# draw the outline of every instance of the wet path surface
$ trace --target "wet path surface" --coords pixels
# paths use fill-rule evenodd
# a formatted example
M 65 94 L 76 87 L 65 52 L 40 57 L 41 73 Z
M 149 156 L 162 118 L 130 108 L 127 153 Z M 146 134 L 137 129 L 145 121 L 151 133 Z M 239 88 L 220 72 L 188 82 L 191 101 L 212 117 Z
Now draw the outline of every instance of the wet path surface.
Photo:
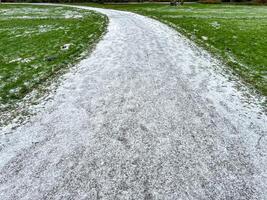
M 110 21 L 107 33 L 91 55 L 65 76 L 64 80 L 50 102 L 35 116 L 28 123 L 1 135 L 0 158 L 0 199 L 165 199 L 266 199 L 267 192 L 266 167 L 267 160 L 266 115 L 259 115 L 259 107 L 243 103 L 241 94 L 228 79 L 221 75 L 219 63 L 169 27 L 157 21 L 135 14 L 110 10 L 94 9 L 107 15 Z

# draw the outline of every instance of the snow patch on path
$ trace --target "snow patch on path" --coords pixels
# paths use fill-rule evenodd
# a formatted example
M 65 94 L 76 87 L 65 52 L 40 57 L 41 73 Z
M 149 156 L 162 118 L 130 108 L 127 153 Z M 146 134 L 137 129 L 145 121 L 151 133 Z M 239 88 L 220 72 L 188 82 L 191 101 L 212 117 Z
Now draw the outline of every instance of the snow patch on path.
M 27 123 L 16 128 L 4 127 L 1 132 L 0 157 L 0 199 L 20 198 L 31 199 L 53 198 L 58 199 L 100 199 L 231 199 L 264 199 L 267 194 L 266 150 L 267 118 L 259 105 L 247 102 L 248 98 L 243 97 L 244 93 L 236 88 L 237 82 L 230 81 L 224 73 L 220 62 L 169 27 L 155 20 L 132 13 L 77 6 L 78 8 L 95 10 L 106 14 L 110 20 L 108 31 L 91 56 L 84 60 L 69 73 L 64 76 L 64 80 L 55 93 L 52 100 L 47 103 L 42 110 Z M 251 96 L 251 102 L 258 101 L 257 97 Z

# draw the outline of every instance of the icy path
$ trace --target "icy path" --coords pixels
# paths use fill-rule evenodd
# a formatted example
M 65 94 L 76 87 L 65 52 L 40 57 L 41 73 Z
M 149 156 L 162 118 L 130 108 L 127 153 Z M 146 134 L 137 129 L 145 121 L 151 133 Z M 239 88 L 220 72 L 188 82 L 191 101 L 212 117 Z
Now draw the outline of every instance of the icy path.
M 215 68 L 220 68 L 219 63 L 176 32 L 162 23 L 139 15 L 117 11 L 94 9 L 107 15 L 110 20 L 108 32 L 92 54 L 69 73 L 65 75 L 65 79 L 59 87 L 53 98 L 39 114 L 31 119 L 29 123 L 7 133 L 3 130 L 1 134 L 0 159 L 0 199 L 110 199 L 183 199 L 267 199 L 267 187 L 266 176 L 267 163 L 266 114 L 258 115 L 259 107 L 243 103 L 241 95 L 227 79 Z

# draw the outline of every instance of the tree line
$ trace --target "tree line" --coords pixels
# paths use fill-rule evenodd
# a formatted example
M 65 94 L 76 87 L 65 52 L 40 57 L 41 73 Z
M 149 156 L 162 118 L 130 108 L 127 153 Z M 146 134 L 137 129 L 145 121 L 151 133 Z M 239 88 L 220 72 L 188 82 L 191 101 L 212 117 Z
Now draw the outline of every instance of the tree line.
M 20 2 L 39 3 L 45 2 L 50 3 L 84 3 L 88 2 L 101 3 L 113 3 L 111 2 L 118 3 L 137 2 L 144 2 L 144 0 L 0 0 L 0 2 Z M 190 1 L 190 2 L 194 1 L 204 3 L 228 3 L 239 3 L 243 2 L 252 3 L 267 3 L 267 0 L 151 0 L 148 2 L 171 2 L 169 3 L 180 1 L 184 2 Z

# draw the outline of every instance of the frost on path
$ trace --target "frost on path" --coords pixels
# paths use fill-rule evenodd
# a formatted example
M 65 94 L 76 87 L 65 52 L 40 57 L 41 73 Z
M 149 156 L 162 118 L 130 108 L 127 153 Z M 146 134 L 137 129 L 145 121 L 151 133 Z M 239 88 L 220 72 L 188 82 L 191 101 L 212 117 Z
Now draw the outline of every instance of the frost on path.
M 110 22 L 107 33 L 90 57 L 84 60 L 71 72 L 65 75 L 65 79 L 58 88 L 52 101 L 26 124 L 12 130 L 3 129 L 1 135 L 0 158 L 0 199 L 177 199 L 266 199 L 267 192 L 266 167 L 267 160 L 266 115 L 260 114 L 260 107 L 253 104 L 243 103 L 241 94 L 227 78 L 221 74 L 219 63 L 169 27 L 151 19 L 131 13 L 110 10 L 94 9 L 108 15 Z

